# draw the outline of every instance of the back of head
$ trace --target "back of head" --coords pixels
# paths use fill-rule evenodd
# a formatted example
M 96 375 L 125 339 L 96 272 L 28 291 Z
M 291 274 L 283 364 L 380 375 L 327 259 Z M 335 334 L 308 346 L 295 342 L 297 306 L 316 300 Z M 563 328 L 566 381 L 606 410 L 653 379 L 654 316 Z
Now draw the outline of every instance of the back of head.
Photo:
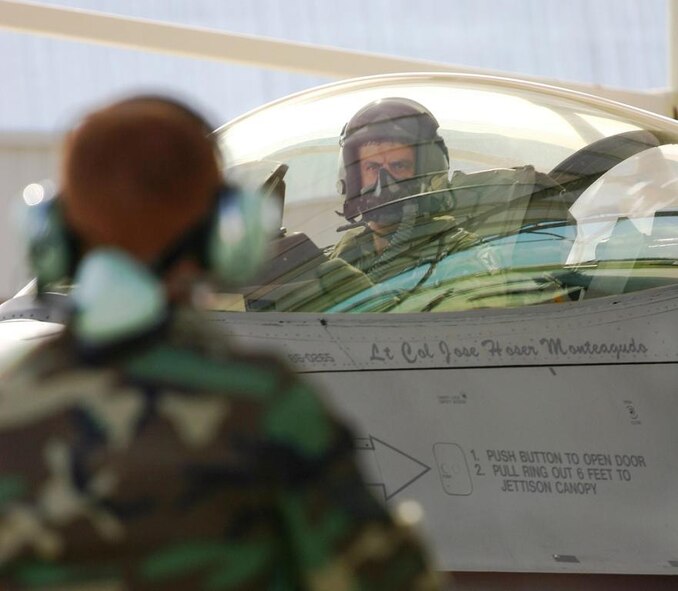
M 361 186 L 359 154 L 359 148 L 370 143 L 401 143 L 415 148 L 415 176 L 422 180 L 434 173 L 446 172 L 449 166 L 447 149 L 443 139 L 438 133 L 439 123 L 429 110 L 415 100 L 399 97 L 374 100 L 354 114 L 343 128 L 340 141 L 341 153 L 340 190 L 345 197 L 344 214 L 347 219 L 353 219 L 361 213 Z
M 210 131 L 208 124 L 182 104 L 156 97 L 137 97 L 113 104 L 89 115 L 67 138 L 64 151 L 61 200 L 66 221 L 77 234 L 85 248 L 108 246 L 119 248 L 146 262 L 153 259 L 208 212 L 222 181 L 216 149 L 208 135 Z

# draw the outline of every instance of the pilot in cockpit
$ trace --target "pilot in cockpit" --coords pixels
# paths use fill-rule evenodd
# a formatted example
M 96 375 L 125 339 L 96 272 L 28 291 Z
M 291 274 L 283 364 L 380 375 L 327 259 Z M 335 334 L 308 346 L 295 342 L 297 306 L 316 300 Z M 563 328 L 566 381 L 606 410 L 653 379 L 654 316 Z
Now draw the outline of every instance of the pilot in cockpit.
M 451 252 L 465 249 L 480 242 L 477 237 L 461 228 L 449 211 L 452 207 L 448 185 L 449 155 L 443 139 L 438 133 L 439 123 L 425 107 L 413 100 L 404 98 L 386 98 L 369 103 L 357 112 L 343 128 L 340 141 L 341 151 L 338 189 L 344 198 L 343 215 L 349 223 L 341 228 L 346 232 L 335 246 L 329 258 L 340 258 L 357 268 L 376 283 L 425 261 L 437 261 Z

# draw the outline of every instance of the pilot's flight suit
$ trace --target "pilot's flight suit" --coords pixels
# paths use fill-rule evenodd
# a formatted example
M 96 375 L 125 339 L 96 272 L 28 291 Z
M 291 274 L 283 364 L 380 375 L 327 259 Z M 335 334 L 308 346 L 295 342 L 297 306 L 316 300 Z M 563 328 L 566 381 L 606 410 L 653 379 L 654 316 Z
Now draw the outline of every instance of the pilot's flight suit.
M 335 246 L 329 258 L 341 258 L 367 275 L 373 282 L 377 283 L 424 262 L 434 262 L 453 252 L 464 250 L 479 243 L 478 237 L 460 228 L 452 216 L 445 215 L 423 219 L 415 224 L 405 236 L 394 233 L 389 239 L 391 244 L 381 253 L 377 253 L 374 246 L 374 232 L 366 227 L 348 230 Z
M 448 311 L 481 307 L 512 307 L 539 303 L 567 301 L 570 292 L 546 273 L 537 280 L 512 268 L 511 260 L 503 260 L 492 245 L 492 237 L 517 233 L 522 225 L 544 218 L 563 217 L 559 201 L 549 201 L 545 198 L 559 193 L 552 180 L 546 179 L 529 166 L 516 169 L 497 169 L 468 174 L 456 172 L 450 181 L 446 175 L 434 175 L 420 196 L 415 197 L 418 215 L 408 229 L 401 225 L 387 237 L 389 245 L 380 253 L 375 250 L 374 232 L 366 226 L 348 230 L 335 245 L 329 258 L 342 260 L 363 272 L 374 284 L 379 283 L 416 267 L 421 267 L 425 272 L 409 276 L 393 287 L 406 290 L 410 296 L 430 289 L 432 298 L 409 298 L 408 307 L 389 306 L 388 310 L 405 311 L 435 310 Z M 440 293 L 427 280 L 446 256 L 466 250 L 470 256 L 464 258 L 463 274 L 446 277 L 443 272 L 435 282 L 450 281 L 447 291 Z M 463 229 L 449 213 L 458 209 L 466 219 L 477 215 L 482 220 L 493 214 L 483 226 L 477 227 L 478 234 Z M 414 284 L 403 284 L 408 280 Z M 454 257 L 449 262 L 455 264 Z
M 0 565 L 0 588 L 5 589 L 152 589 L 211 589 L 350 590 L 359 589 L 430 590 L 439 587 L 411 530 L 395 523 L 364 486 L 354 464 L 351 434 L 328 414 L 313 392 L 276 358 L 233 351 L 228 338 L 193 311 L 179 311 L 163 335 L 85 362 L 69 330 L 36 350 L 4 375 L 0 384 Z M 112 581 L 124 581 L 124 586 L 106 586 Z
M 431 177 L 421 195 L 412 198 L 411 202 L 405 202 L 404 207 L 410 206 L 415 213 L 410 215 L 409 224 L 407 214 L 403 213 L 403 220 L 387 238 L 390 243 L 383 252 L 379 253 L 375 250 L 373 231 L 367 226 L 348 230 L 336 244 L 329 258 L 341 258 L 367 275 L 373 282 L 377 283 L 425 262 L 435 262 L 454 252 L 465 250 L 482 242 L 477 236 L 461 228 L 455 218 L 448 213 L 453 207 L 454 200 L 449 190 L 449 185 L 446 174 L 438 174 Z

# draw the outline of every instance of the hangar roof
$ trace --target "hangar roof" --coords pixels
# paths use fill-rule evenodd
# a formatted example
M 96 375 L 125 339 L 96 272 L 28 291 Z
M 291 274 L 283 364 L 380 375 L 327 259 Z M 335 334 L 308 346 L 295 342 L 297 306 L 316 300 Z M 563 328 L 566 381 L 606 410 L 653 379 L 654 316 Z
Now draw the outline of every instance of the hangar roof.
M 43 4 L 98 11 L 126 16 L 386 54 L 628 89 L 647 89 L 667 86 L 667 0 L 442 0 L 386 0 L 325 2 L 302 0 L 258 0 L 250 2 L 228 0 L 40 0 Z M 0 133 L 54 133 L 66 128 L 81 110 L 113 95 L 141 91 L 167 90 L 190 97 L 211 114 L 216 124 L 273 99 L 331 79 L 86 44 L 0 30 L 0 78 L 5 82 L 0 98 Z

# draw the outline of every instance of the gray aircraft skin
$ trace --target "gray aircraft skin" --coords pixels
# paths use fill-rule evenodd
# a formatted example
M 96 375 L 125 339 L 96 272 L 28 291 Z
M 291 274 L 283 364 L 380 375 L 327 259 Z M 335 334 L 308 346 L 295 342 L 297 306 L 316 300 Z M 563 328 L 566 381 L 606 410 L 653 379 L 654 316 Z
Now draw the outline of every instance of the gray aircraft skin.
M 408 74 L 349 80 L 294 95 L 244 115 L 214 132 L 228 164 L 227 174 L 246 185 L 261 186 L 284 205 L 281 234 L 275 241 L 271 263 L 253 285 L 211 297 L 212 318 L 248 348 L 276 348 L 325 393 L 331 405 L 354 425 L 356 453 L 375 492 L 395 511 L 421 529 L 441 571 L 449 572 L 454 589 L 674 589 L 678 578 L 678 433 L 676 429 L 678 358 L 678 123 L 631 107 L 548 86 L 482 76 L 443 74 Z M 423 104 L 436 116 L 451 159 L 442 184 L 402 200 L 436 205 L 426 220 L 450 219 L 479 238 L 476 245 L 430 257 L 402 248 L 406 261 L 387 277 L 364 273 L 333 255 L 334 245 L 346 234 L 364 226 L 365 214 L 345 220 L 336 184 L 341 170 L 339 137 L 344 125 L 364 104 L 386 97 L 405 97 Z M 6 362 L 59 329 L 65 317 L 58 293 L 37 302 L 28 290 L 0 307 L 0 355 Z

